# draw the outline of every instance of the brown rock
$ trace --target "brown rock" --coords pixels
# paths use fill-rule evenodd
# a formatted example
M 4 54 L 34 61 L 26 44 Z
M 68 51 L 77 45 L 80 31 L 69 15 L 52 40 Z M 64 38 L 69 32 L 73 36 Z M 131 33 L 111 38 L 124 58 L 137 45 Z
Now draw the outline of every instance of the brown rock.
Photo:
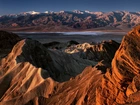
M 7 57 L 3 58 L 0 63 L 0 105 L 23 105 L 27 104 L 28 105 L 41 103 L 42 104 L 46 104 L 51 105 L 57 103 L 62 105 L 66 104 L 70 105 L 72 103 L 87 103 L 89 99 L 90 101 L 95 102 L 95 92 L 96 86 L 99 86 L 97 82 L 93 86 L 92 83 L 93 81 L 99 81 L 101 77 L 101 72 L 96 70 L 96 67 L 94 70 L 91 66 L 88 68 L 81 74 L 74 79 L 71 79 L 71 80 L 67 82 L 59 83 L 53 80 L 52 78 L 56 78 L 59 82 L 59 77 L 57 73 L 60 72 L 61 78 L 64 78 L 61 80 L 67 80 L 68 77 L 74 76 L 78 74 L 78 72 L 82 72 L 84 68 L 85 67 L 89 64 L 91 64 L 94 62 L 91 62 L 77 58 L 73 58 L 73 57 L 63 53 L 50 51 L 48 50 L 42 45 L 39 42 L 27 39 L 26 39 L 17 43 Z M 94 91 L 94 97 L 90 96 L 86 96 L 87 92 L 93 93 Z M 43 103 L 39 101 L 44 100 Z M 61 69 L 61 65 L 63 65 L 62 68 L 64 69 Z M 89 85 L 85 85 L 86 82 Z M 45 64 L 47 65 L 43 66 L 41 66 Z M 41 68 L 46 68 L 47 69 L 43 69 Z M 50 71 L 47 70 L 49 69 Z
M 98 89 L 97 90 L 97 105 L 102 105 L 106 103 L 107 105 L 111 105 L 116 104 L 114 105 L 121 104 L 126 104 L 127 102 L 127 98 L 131 97 L 131 94 L 136 94 L 139 90 L 139 79 L 138 77 L 134 77 L 140 74 L 140 68 L 139 70 L 140 64 L 139 66 L 140 58 L 140 43 L 139 45 L 140 36 L 139 34 L 140 26 L 137 26 L 123 38 L 122 42 L 113 59 L 112 64 L 112 69 L 109 70 L 105 75 L 102 80 L 102 84 L 100 88 Z M 130 102 L 135 102 L 139 101 L 139 96 L 132 101 Z

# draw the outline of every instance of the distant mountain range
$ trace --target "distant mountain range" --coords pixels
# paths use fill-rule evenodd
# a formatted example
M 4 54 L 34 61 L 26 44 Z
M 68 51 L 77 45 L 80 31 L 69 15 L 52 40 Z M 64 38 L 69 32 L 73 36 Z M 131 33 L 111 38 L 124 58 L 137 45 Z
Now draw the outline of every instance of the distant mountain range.
M 0 16 L 0 29 L 12 31 L 70 31 L 93 30 L 127 30 L 139 24 L 140 22 L 140 12 L 132 12 L 122 11 L 102 12 L 97 12 L 83 11 L 75 10 L 73 11 L 61 11 L 59 12 L 47 11 L 43 13 L 33 11 L 25 12 L 17 14 L 12 14 Z

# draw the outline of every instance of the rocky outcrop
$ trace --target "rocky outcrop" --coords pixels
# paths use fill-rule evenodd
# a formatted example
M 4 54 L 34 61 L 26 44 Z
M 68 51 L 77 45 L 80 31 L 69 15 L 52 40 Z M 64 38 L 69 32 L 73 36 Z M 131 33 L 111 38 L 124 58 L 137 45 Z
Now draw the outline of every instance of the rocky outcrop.
M 25 62 L 26 63 L 20 63 L 16 66 L 13 67 L 12 70 L 10 68 L 0 79 L 1 83 L 0 92 L 0 105 L 20 105 L 39 105 L 46 105 L 44 104 L 50 105 L 54 104 L 61 105 L 73 105 L 77 104 L 82 105 L 83 104 L 91 105 L 96 103 L 96 88 L 99 87 L 102 75 L 100 71 L 95 68 L 89 67 L 85 68 L 84 72 L 83 72 L 75 78 L 69 81 L 61 83 L 56 82 L 49 77 L 45 78 L 46 79 L 42 78 L 42 74 L 46 76 L 45 71 L 44 71 L 40 68 L 35 67 L 29 63 Z
M 89 65 L 93 65 L 97 64 L 97 62 L 86 60 L 76 57 L 72 55 L 67 54 L 57 50 L 53 50 L 45 48 L 42 44 L 37 41 L 32 40 L 28 39 L 26 39 L 21 41 L 15 45 L 12 51 L 6 58 L 2 60 L 2 68 L 4 68 L 6 66 L 10 67 L 8 66 L 11 64 L 7 65 L 6 61 L 7 62 L 13 62 L 13 61 L 18 64 L 18 63 L 27 62 L 31 63 L 33 65 L 38 68 L 39 67 L 47 71 L 49 76 L 55 80 L 61 82 L 59 81 L 64 81 L 68 80 L 72 77 L 73 77 L 82 72 L 85 67 Z M 18 52 L 19 50 L 17 49 L 20 49 L 20 52 Z M 3 66 L 4 64 L 5 66 Z M 14 61 L 15 60 L 17 61 Z
M 140 79 L 139 81 L 140 70 L 140 64 L 139 66 L 140 58 L 140 53 L 139 55 L 140 50 L 140 46 L 139 42 L 140 38 L 140 26 L 137 26 L 124 37 L 121 44 L 114 57 L 112 63 L 112 68 L 107 70 L 107 72 L 102 79 L 102 85 L 97 90 L 96 104 L 99 105 L 103 105 L 107 104 L 108 105 L 127 104 L 139 103 L 140 105 L 140 93 L 139 95 L 140 89 L 139 90 L 140 84 Z
M 75 78 L 70 80 L 70 81 L 65 82 L 57 85 L 56 87 L 57 87 L 54 93 L 48 98 L 43 98 L 44 103 L 47 103 L 47 105 L 51 105 L 55 104 L 60 105 L 95 105 L 96 103 L 96 88 L 100 86 L 101 80 L 103 74 L 98 70 L 96 68 L 89 66 L 91 67 L 86 67 L 82 73 Z M 39 100 L 42 101 L 42 99 Z
M 1 69 L 0 75 L 1 73 L 0 80 L 0 85 L 1 83 L 0 92 L 0 105 L 24 105 L 34 98 L 40 96 L 48 98 L 49 96 L 53 91 L 54 85 L 55 87 L 55 82 L 50 78 L 44 79 L 43 80 L 42 75 L 44 75 L 46 71 L 44 71 L 40 68 L 37 68 L 30 64 L 31 63 L 26 62 L 22 63 L 18 63 L 16 66 L 13 61 L 12 65 L 11 63 L 8 70 Z M 35 105 L 36 103 L 34 100 L 33 104 Z
M 53 80 L 49 78 L 46 80 L 43 79 L 41 75 L 43 75 L 47 76 L 47 72 L 42 70 L 41 68 L 37 68 L 28 62 L 23 62 L 19 63 L 16 61 L 16 57 L 20 55 L 22 52 L 22 47 L 24 46 L 25 42 L 25 40 L 22 40 L 21 42 L 14 46 L 13 50 L 12 51 L 6 58 L 2 59 L 0 67 L 0 83 L 1 87 L 0 88 L 0 105 L 9 105 L 13 104 L 17 105 L 18 104 L 22 105 L 26 104 L 29 100 L 39 95 L 47 97 L 51 92 L 52 91 L 48 88 L 51 86 L 51 88 L 54 84 L 53 85 Z
M 112 40 L 108 41 L 104 41 L 98 44 L 91 44 L 87 43 L 75 45 L 70 47 L 66 49 L 65 48 L 65 52 L 72 54 L 76 54 L 80 56 L 82 58 L 91 60 L 98 61 L 104 60 L 108 62 L 111 62 L 117 49 L 118 49 L 120 44 Z
M 76 56 L 79 56 L 80 58 L 87 59 L 89 60 L 98 62 L 98 65 L 97 63 L 96 68 L 100 69 L 103 73 L 105 73 L 107 68 L 111 67 L 111 62 L 117 49 L 118 49 L 120 44 L 112 40 L 108 41 L 104 41 L 100 43 L 96 44 L 91 44 L 87 43 L 75 45 L 69 47 L 65 49 L 65 52 Z

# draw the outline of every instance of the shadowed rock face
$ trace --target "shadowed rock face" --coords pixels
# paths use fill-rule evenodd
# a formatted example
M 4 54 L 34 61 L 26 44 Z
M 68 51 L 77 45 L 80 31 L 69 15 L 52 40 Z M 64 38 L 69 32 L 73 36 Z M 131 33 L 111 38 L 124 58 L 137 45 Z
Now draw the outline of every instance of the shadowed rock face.
M 140 42 L 139 44 L 140 38 L 140 26 L 137 26 L 124 37 L 121 44 L 114 57 L 112 63 L 112 68 L 108 70 L 108 71 L 104 76 L 102 79 L 102 85 L 97 90 L 97 105 L 101 105 L 106 104 L 111 105 L 115 104 L 116 105 L 118 102 L 118 104 L 135 103 L 139 103 L 140 105 L 140 93 L 139 95 L 140 89 L 140 77 L 139 79 L 140 71 L 140 49 Z
M 0 49 L 7 49 L 13 47 L 17 42 L 21 40 L 21 39 L 18 35 L 4 31 L 0 31 Z
M 10 53 L 10 52 L 15 44 L 22 39 L 18 36 L 18 35 L 4 31 L 1 31 L 0 29 L 0 59 L 4 57 L 9 53 Z
M 94 59 L 98 61 L 99 61 L 103 60 L 107 62 L 111 62 L 117 49 L 118 49 L 120 44 L 112 40 L 108 41 L 104 41 L 99 44 L 93 46 L 88 49 L 87 49 L 86 53 L 87 57 L 88 58 L 92 60 L 94 60 Z

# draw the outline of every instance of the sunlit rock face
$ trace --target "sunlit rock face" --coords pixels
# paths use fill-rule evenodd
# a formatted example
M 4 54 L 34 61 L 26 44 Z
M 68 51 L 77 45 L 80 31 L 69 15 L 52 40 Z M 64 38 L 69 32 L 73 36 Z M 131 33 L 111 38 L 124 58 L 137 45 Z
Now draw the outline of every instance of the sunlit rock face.
M 112 68 L 107 70 L 107 72 L 102 79 L 102 85 L 97 90 L 97 95 L 96 97 L 97 105 L 105 105 L 103 104 L 112 105 L 132 103 L 139 103 L 140 105 L 140 93 L 139 95 L 140 89 L 140 77 L 139 79 L 140 71 L 140 42 L 140 26 L 137 26 L 124 37 L 121 44 L 114 57 L 112 63 Z
M 16 60 L 16 57 L 20 55 L 22 53 L 22 49 L 25 44 L 25 40 L 23 40 L 16 44 L 11 52 L 6 58 L 2 59 L 0 67 L 0 105 L 20 105 L 18 104 L 22 105 L 26 104 L 28 101 L 35 97 L 39 95 L 46 97 L 52 92 L 50 88 L 51 86 L 53 89 L 54 84 L 53 80 L 51 78 L 43 79 L 43 76 L 41 75 L 48 75 L 48 73 L 40 68 L 37 68 L 30 63 L 28 62 L 22 62 L 18 63 Z
M 90 67 L 85 68 L 83 72 L 79 75 L 75 77 L 77 78 L 71 79 L 71 80 L 57 85 L 55 92 L 48 98 L 40 98 L 40 102 L 44 101 L 44 103 L 47 103 L 49 105 L 54 105 L 52 104 L 61 105 L 95 105 L 96 103 L 96 88 L 100 86 L 101 80 L 103 74 L 98 70 L 97 69 L 90 66 Z

